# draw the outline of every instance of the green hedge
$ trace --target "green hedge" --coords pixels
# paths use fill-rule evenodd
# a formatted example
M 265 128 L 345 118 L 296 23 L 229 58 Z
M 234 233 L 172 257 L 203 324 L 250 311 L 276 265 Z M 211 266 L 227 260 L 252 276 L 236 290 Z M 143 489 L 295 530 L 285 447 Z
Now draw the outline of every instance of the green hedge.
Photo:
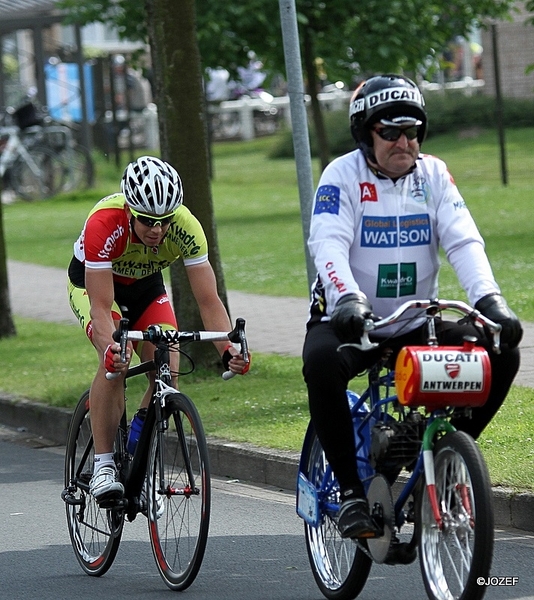
M 490 129 L 496 127 L 496 103 L 494 98 L 479 94 L 468 97 L 459 92 L 448 92 L 444 94 L 437 92 L 427 92 L 425 96 L 429 121 L 427 137 L 472 128 Z M 326 112 L 324 115 L 332 156 L 338 156 L 354 149 L 355 145 L 350 133 L 347 111 Z M 516 99 L 508 98 L 503 100 L 503 120 L 506 128 L 534 127 L 534 99 Z M 269 155 L 270 158 L 287 158 L 293 156 L 293 145 L 291 131 L 286 129 L 275 136 Z M 313 157 L 317 155 L 317 145 L 313 125 L 310 121 L 310 144 Z

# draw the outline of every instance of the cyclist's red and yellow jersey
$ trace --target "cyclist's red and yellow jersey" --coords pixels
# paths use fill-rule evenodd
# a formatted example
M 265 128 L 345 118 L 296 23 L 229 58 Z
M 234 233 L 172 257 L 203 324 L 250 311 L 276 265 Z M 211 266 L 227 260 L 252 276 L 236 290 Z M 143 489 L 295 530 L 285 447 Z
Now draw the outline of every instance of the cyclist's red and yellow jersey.
M 87 267 L 95 269 L 106 269 L 111 268 L 116 281 L 127 284 L 162 271 L 181 256 L 186 266 L 203 263 L 208 260 L 208 251 L 206 237 L 200 223 L 184 205 L 177 210 L 164 238 L 158 246 L 153 248 L 145 246 L 130 228 L 130 224 L 124 208 L 125 200 L 123 194 L 114 194 L 99 201 L 89 215 L 80 236 L 74 245 L 74 256 Z

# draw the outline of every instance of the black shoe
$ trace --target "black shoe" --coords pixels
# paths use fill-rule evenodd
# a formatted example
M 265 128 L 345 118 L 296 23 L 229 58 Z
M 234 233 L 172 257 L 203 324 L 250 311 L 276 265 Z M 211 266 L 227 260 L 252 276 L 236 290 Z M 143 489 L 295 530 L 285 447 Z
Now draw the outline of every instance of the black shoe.
M 343 538 L 372 538 L 377 537 L 380 533 L 371 517 L 367 500 L 363 498 L 352 498 L 342 502 L 338 517 L 338 527 Z

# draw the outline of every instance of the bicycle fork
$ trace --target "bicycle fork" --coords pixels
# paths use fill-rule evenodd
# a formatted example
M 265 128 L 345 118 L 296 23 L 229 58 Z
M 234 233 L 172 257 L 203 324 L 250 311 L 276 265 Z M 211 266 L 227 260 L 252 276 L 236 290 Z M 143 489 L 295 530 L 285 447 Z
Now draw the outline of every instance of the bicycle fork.
M 443 530 L 443 520 L 438 501 L 436 489 L 433 447 L 434 443 L 433 441 L 436 435 L 439 431 L 444 431 L 448 434 L 456 430 L 447 420 L 440 418 L 436 418 L 426 429 L 423 436 L 423 455 L 425 479 L 426 486 L 433 515 L 439 530 Z
M 185 430 L 179 412 L 175 413 L 173 409 L 172 400 L 165 419 L 162 413 L 164 408 L 169 406 L 166 401 L 167 394 L 181 394 L 169 386 L 165 386 L 163 391 L 159 393 L 159 395 L 156 405 L 156 412 L 159 413 L 157 434 L 159 439 L 158 443 L 160 451 L 158 457 L 159 481 L 159 488 L 156 493 L 163 495 L 169 498 L 172 496 L 183 496 L 188 498 L 194 495 L 199 495 L 200 491 L 195 481 L 195 476 L 193 472 L 191 454 L 187 443 Z M 164 450 L 166 446 L 164 438 L 165 433 L 168 429 L 168 419 L 174 419 L 176 430 L 177 440 L 187 475 L 187 482 L 181 487 L 173 487 L 170 483 L 165 481 L 165 461 Z

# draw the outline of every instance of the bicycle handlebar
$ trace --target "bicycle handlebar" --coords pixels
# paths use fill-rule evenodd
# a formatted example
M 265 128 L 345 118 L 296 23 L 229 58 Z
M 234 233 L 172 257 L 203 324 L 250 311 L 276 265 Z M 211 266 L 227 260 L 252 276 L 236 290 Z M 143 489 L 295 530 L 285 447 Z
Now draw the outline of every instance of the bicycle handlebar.
M 235 328 L 229 332 L 205 331 L 190 331 L 164 330 L 158 325 L 150 325 L 145 331 L 135 330 L 128 330 L 128 319 L 124 318 L 120 320 L 118 329 L 113 334 L 113 338 L 121 347 L 120 353 L 122 362 L 126 362 L 126 349 L 128 341 L 148 341 L 155 344 L 163 344 L 171 346 L 180 342 L 201 341 L 229 341 L 240 345 L 240 352 L 245 362 L 249 362 L 248 344 L 245 332 L 245 319 L 237 318 Z M 224 380 L 230 379 L 236 374 L 231 371 L 226 371 L 221 375 Z M 105 374 L 108 380 L 114 379 L 119 373 L 109 373 Z
M 493 349 L 495 353 L 500 353 L 500 334 L 502 326 L 492 321 L 483 315 L 477 310 L 462 301 L 447 300 L 441 299 L 436 299 L 432 300 L 418 300 L 408 301 L 403 304 L 387 317 L 383 318 L 370 318 L 365 320 L 364 325 L 364 332 L 359 343 L 342 344 L 339 348 L 347 346 L 355 347 L 363 351 L 367 351 L 377 347 L 379 344 L 370 341 L 368 332 L 385 327 L 398 322 L 403 315 L 409 310 L 414 309 L 426 310 L 427 314 L 431 316 L 441 310 L 451 310 L 464 315 L 465 319 L 484 327 L 491 333 L 493 341 Z

